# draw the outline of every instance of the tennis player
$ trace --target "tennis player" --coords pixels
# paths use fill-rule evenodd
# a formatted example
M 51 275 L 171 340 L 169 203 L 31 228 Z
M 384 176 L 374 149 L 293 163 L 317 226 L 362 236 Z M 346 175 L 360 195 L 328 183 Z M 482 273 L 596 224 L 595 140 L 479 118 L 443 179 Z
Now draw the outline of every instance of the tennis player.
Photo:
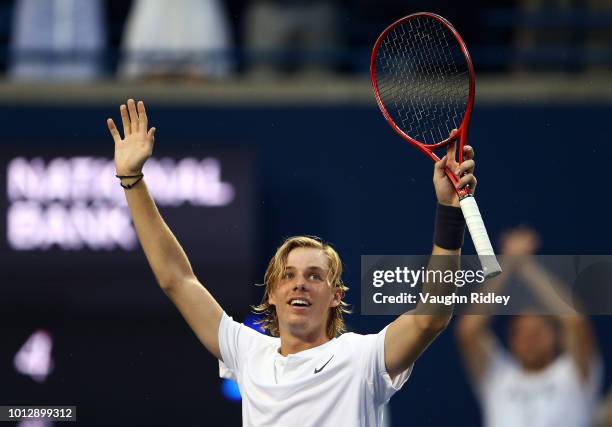
M 291 237 L 278 248 L 265 273 L 265 296 L 256 310 L 263 314 L 263 327 L 269 335 L 262 334 L 230 318 L 195 275 L 185 253 L 160 215 L 147 189 L 142 169 L 153 150 L 155 128 L 149 128 L 144 104 L 130 99 L 120 110 L 123 127 L 123 139 L 111 118 L 107 123 L 115 144 L 115 163 L 140 242 L 160 287 L 174 303 L 201 342 L 220 362 L 221 376 L 237 380 L 242 396 L 243 426 L 382 426 L 383 406 L 410 376 L 414 362 L 447 325 L 452 315 L 452 307 L 443 306 L 436 310 L 428 309 L 425 314 L 410 312 L 399 317 L 377 334 L 365 335 L 344 332 L 343 314 L 347 311 L 343 300 L 347 288 L 342 281 L 342 263 L 335 249 L 317 239 L 308 237 Z M 475 187 L 473 149 L 465 147 L 465 161 L 460 165 L 455 162 L 454 143 L 442 160 L 435 164 L 433 180 L 438 203 L 434 237 L 433 254 L 447 255 L 457 269 L 465 225 L 453 185 L 443 172 L 446 165 L 461 176 L 459 185 Z
M 591 420 L 602 379 L 602 363 L 597 351 L 596 340 L 587 317 L 582 315 L 562 316 L 544 316 L 526 312 L 510 318 L 508 332 L 509 352 L 501 346 L 490 326 L 491 318 L 486 315 L 461 316 L 457 325 L 457 336 L 466 369 L 474 387 L 482 409 L 485 427 L 591 427 Z M 504 265 L 505 274 L 494 280 L 504 281 L 514 273 L 538 300 L 538 304 L 551 313 L 566 313 L 565 301 L 572 301 L 570 296 L 562 298 L 558 295 L 564 291 L 564 287 L 560 282 L 551 287 L 551 282 L 555 279 L 530 257 L 536 249 L 539 240 L 535 231 L 525 228 L 519 228 L 506 233 L 502 239 L 502 254 L 511 260 Z M 494 285 L 501 287 L 501 282 Z

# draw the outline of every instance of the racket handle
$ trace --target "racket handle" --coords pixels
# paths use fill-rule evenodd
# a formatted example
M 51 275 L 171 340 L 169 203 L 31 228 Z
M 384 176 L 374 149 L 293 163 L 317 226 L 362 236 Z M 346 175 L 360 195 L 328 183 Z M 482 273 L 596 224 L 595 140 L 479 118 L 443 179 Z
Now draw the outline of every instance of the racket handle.
M 468 195 L 460 200 L 460 205 L 472 239 L 480 260 L 484 273 L 487 278 L 500 274 L 502 270 L 497 260 L 475 199 L 472 195 Z

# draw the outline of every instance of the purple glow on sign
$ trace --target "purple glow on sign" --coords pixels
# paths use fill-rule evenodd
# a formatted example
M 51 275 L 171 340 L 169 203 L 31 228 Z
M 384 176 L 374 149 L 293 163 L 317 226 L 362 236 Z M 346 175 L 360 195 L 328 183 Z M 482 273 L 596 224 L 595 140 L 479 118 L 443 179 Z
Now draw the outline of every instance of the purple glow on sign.
M 7 214 L 7 241 L 13 250 L 45 250 L 55 246 L 65 250 L 77 250 L 87 248 L 94 250 L 133 249 L 137 248 L 137 241 L 123 192 L 115 177 L 115 167 L 112 159 L 88 157 L 56 158 L 46 161 L 41 158 L 28 159 L 18 156 L 9 162 L 7 170 L 7 196 L 10 203 Z M 234 185 L 221 181 L 221 162 L 215 158 L 196 159 L 189 157 L 177 160 L 171 158 L 149 159 L 143 171 L 151 194 L 159 206 L 178 206 L 188 203 L 194 206 L 211 207 L 230 205 L 235 197 Z
M 22 420 L 18 425 L 17 423 L 17 427 L 49 427 L 53 426 L 53 422 L 49 420 Z
M 12 248 L 19 250 L 47 249 L 54 244 L 65 250 L 77 250 L 86 247 L 95 250 L 109 250 L 119 247 L 126 250 L 134 249 L 137 245 L 137 240 L 127 208 L 115 206 L 87 206 L 82 202 L 78 202 L 70 206 L 55 202 L 45 207 L 30 201 L 17 201 L 10 206 L 7 213 L 7 239 Z
M 17 353 L 14 358 L 14 368 L 21 374 L 29 376 L 36 381 L 40 383 L 44 382 L 53 369 L 53 363 L 51 355 L 53 344 L 51 335 L 46 330 L 39 330 L 30 336 Z

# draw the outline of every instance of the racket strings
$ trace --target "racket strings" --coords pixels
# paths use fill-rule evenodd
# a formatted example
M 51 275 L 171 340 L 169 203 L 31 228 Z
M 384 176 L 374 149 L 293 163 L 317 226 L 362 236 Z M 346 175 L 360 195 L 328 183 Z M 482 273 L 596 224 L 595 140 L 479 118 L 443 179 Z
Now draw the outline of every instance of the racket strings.
M 465 113 L 469 97 L 469 72 L 466 60 L 460 47 L 450 30 L 434 18 L 423 16 L 406 21 L 389 32 L 377 51 L 376 62 L 376 77 L 380 97 L 392 119 L 402 131 L 423 144 L 432 145 L 447 139 L 452 129 L 459 128 Z

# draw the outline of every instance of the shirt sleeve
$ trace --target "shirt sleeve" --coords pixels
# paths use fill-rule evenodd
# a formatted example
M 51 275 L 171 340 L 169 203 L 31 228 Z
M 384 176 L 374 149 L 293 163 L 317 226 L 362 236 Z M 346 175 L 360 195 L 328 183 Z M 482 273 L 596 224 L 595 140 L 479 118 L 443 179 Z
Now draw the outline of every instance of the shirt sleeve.
M 255 347 L 265 342 L 266 336 L 242 324 L 235 321 L 224 312 L 219 327 L 219 346 L 221 357 L 219 361 L 219 373 L 220 377 L 238 381 L 241 374 L 242 368 L 246 355 Z
M 362 353 L 364 357 L 363 362 L 365 366 L 365 371 L 366 381 L 371 391 L 374 395 L 374 401 L 378 404 L 386 404 L 390 399 L 404 384 L 408 379 L 413 369 L 413 365 L 398 375 L 392 380 L 386 369 L 385 358 L 385 339 L 387 328 L 386 326 L 382 331 L 377 334 L 366 335 L 364 341 L 362 349 Z
M 560 363 L 564 363 L 572 373 L 574 379 L 580 388 L 581 388 L 582 394 L 586 401 L 594 405 L 598 399 L 600 391 L 603 385 L 603 361 L 600 354 L 596 353 L 594 354 L 589 362 L 589 374 L 588 378 L 584 379 L 581 374 L 577 365 L 569 353 L 563 353 L 558 359 Z

